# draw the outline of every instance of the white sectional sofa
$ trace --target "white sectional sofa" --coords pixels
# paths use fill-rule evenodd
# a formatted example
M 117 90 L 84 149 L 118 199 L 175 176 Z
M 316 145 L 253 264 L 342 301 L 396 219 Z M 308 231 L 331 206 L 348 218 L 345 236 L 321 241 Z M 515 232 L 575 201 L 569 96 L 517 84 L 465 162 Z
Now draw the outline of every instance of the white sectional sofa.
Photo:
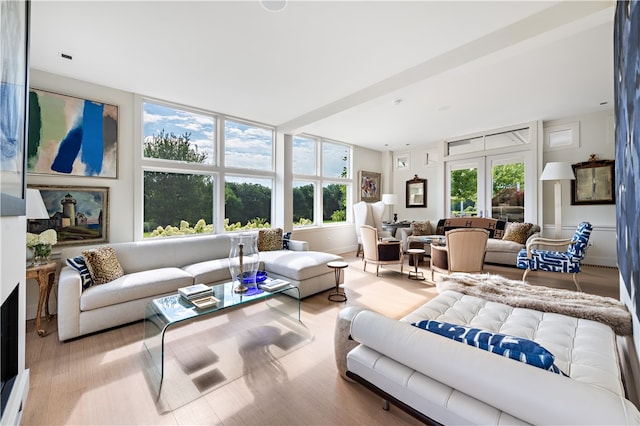
M 594 321 L 510 306 L 447 290 L 402 319 L 394 320 L 367 310 L 359 311 L 351 321 L 351 337 L 360 344 L 347 353 L 347 376 L 364 385 L 424 421 L 452 425 L 456 424 L 509 425 L 517 424 L 640 425 L 640 412 L 625 396 L 617 354 L 616 337 L 611 327 Z M 416 327 L 410 324 L 428 319 L 474 327 L 533 340 L 555 354 L 555 363 L 568 377 L 497 355 Z
M 533 224 L 526 239 L 521 242 L 512 241 L 503 238 L 512 223 L 490 218 L 478 218 L 474 217 L 468 218 L 457 218 L 452 218 L 442 219 L 437 222 L 430 221 L 433 235 L 441 235 L 444 237 L 446 231 L 459 228 L 476 228 L 487 229 L 490 233 L 490 237 L 487 242 L 485 258 L 485 263 L 502 265 L 516 267 L 518 254 L 521 249 L 526 247 L 526 242 L 540 235 L 540 226 Z M 413 227 L 400 228 L 400 238 L 405 252 L 412 245 L 418 244 L 421 249 L 423 247 L 419 236 L 414 236 Z M 430 244 L 424 244 L 425 255 L 430 257 Z
M 186 237 L 149 239 L 144 241 L 109 244 L 113 249 L 126 275 L 104 284 L 91 286 L 83 291 L 80 272 L 66 265 L 66 259 L 81 255 L 88 247 L 73 247 L 62 250 L 61 255 L 62 266 L 59 278 L 58 301 L 58 334 L 61 341 L 142 319 L 148 302 L 154 298 L 174 293 L 179 288 L 197 283 L 216 284 L 230 281 L 231 277 L 228 265 L 230 238 L 227 234 Z M 330 261 L 341 260 L 341 256 L 308 250 L 308 243 L 301 241 L 289 240 L 289 250 L 260 251 L 260 259 L 270 277 L 284 279 L 299 288 L 301 298 L 335 287 L 334 271 L 325 265 Z M 291 296 L 298 296 L 293 290 Z

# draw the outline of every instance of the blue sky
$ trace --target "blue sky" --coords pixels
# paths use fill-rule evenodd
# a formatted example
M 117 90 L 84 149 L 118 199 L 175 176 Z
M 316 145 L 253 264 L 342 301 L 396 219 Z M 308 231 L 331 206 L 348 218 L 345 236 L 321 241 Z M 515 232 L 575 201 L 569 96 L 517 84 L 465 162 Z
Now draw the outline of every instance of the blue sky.
M 178 136 L 186 132 L 191 134 L 190 141 L 199 152 L 206 154 L 205 164 L 215 164 L 215 122 L 214 117 L 164 106 L 150 102 L 144 102 L 143 137 L 145 141 L 158 134 L 163 130 L 167 133 L 173 133 Z M 273 135 L 272 130 L 229 120 L 225 121 L 225 166 L 257 169 L 262 170 L 272 170 Z M 294 174 L 316 175 L 315 165 L 316 161 L 315 146 L 311 139 L 296 137 L 294 141 Z M 340 177 L 343 167 L 351 162 L 342 160 L 348 153 L 348 148 L 344 145 L 324 142 L 323 147 L 323 176 L 328 177 Z

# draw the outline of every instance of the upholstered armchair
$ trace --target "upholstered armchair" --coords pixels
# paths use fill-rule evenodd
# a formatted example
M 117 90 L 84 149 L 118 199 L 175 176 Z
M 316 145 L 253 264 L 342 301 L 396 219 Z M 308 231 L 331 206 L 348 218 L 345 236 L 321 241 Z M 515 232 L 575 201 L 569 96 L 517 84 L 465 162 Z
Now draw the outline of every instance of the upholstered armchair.
M 581 270 L 581 263 L 585 256 L 589 244 L 589 240 L 592 229 L 592 225 L 587 222 L 583 222 L 578 225 L 572 239 L 551 239 L 540 237 L 532 238 L 527 244 L 525 249 L 520 250 L 517 260 L 517 268 L 525 269 L 522 279 L 524 281 L 528 273 L 535 270 L 564 273 L 572 273 L 574 283 L 578 291 L 582 291 L 578 281 L 577 275 Z M 562 247 L 565 251 L 542 250 L 535 247 L 539 246 Z
M 438 272 L 447 274 L 454 272 L 482 273 L 483 269 L 486 250 L 486 246 L 489 236 L 489 231 L 478 228 L 459 228 L 445 232 L 446 246 L 442 246 L 432 243 L 431 248 L 431 270 L 432 282 L 434 279 L 434 272 Z
M 372 226 L 366 225 L 362 225 L 361 230 L 363 251 L 364 271 L 366 271 L 367 263 L 372 263 L 376 265 L 376 275 L 379 276 L 379 269 L 380 265 L 388 265 L 399 264 L 401 275 L 403 272 L 403 266 L 404 262 L 401 242 L 397 240 L 391 241 L 383 241 L 379 239 L 378 230 Z
M 390 232 L 382 229 L 382 225 L 385 205 L 381 202 L 369 203 L 363 201 L 353 204 L 354 221 L 354 225 L 358 244 L 356 256 L 359 257 L 362 250 L 362 246 L 361 225 L 368 225 L 377 229 L 379 238 L 391 238 L 392 236 Z

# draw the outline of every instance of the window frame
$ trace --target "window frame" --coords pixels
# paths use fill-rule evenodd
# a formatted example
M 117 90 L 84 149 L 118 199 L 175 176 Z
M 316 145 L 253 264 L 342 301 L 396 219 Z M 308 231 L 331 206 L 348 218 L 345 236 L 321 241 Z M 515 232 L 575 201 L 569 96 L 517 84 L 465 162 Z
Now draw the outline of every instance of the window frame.
M 276 128 L 266 124 L 219 113 L 191 107 L 147 96 L 136 95 L 136 106 L 134 114 L 136 125 L 134 130 L 135 150 L 135 157 L 134 161 L 135 173 L 134 180 L 136 191 L 134 198 L 134 212 L 136 219 L 134 223 L 134 240 L 144 240 L 144 175 L 146 171 L 205 175 L 209 175 L 213 180 L 213 204 L 212 208 L 213 228 L 212 234 L 227 233 L 224 227 L 225 213 L 225 184 L 227 176 L 232 177 L 266 179 L 271 182 L 271 217 L 266 219 L 273 227 L 276 205 Z M 182 161 L 144 157 L 144 103 L 153 103 L 164 107 L 212 117 L 214 121 L 213 144 L 214 155 L 211 164 L 193 163 Z M 227 121 L 268 130 L 271 135 L 270 170 L 225 166 L 225 125 Z
M 350 209 L 353 203 L 351 193 L 353 186 L 353 145 L 335 140 L 302 133 L 293 135 L 294 140 L 297 137 L 315 141 L 315 174 L 309 174 L 293 173 L 293 165 L 291 165 L 292 177 L 292 182 L 306 182 L 314 184 L 314 213 L 313 224 L 296 226 L 292 221 L 291 226 L 295 229 L 300 229 L 312 227 L 331 226 L 341 225 L 348 222 Z M 346 185 L 345 220 L 340 222 L 325 223 L 323 214 L 324 208 L 323 195 L 324 187 L 329 184 L 333 184 Z M 347 167 L 347 176 L 343 178 L 341 177 L 325 176 L 323 168 L 324 162 L 323 148 L 325 143 L 343 146 L 348 150 Z M 292 152 L 295 148 L 292 145 Z M 292 162 L 294 157 L 292 153 Z

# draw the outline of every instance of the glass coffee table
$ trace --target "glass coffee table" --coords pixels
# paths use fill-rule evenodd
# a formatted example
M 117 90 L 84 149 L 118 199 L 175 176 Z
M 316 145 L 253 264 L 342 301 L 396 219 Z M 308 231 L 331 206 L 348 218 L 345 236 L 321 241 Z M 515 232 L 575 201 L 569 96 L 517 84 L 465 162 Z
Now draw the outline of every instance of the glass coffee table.
M 219 300 L 213 307 L 198 308 L 178 294 L 171 295 L 155 299 L 147 304 L 144 321 L 144 333 L 143 350 L 146 356 L 147 368 L 152 387 L 158 398 L 162 389 L 163 380 L 165 376 L 165 338 L 167 330 L 171 327 L 189 320 L 210 316 L 222 315 L 238 308 L 264 301 L 270 309 L 277 310 L 279 314 L 283 314 L 296 322 L 300 322 L 300 310 L 299 289 L 287 283 L 271 291 L 251 289 L 245 293 L 235 293 L 232 282 L 212 286 L 214 297 Z M 291 297 L 284 293 L 297 293 L 298 297 Z M 264 283 L 274 281 L 269 278 Z

